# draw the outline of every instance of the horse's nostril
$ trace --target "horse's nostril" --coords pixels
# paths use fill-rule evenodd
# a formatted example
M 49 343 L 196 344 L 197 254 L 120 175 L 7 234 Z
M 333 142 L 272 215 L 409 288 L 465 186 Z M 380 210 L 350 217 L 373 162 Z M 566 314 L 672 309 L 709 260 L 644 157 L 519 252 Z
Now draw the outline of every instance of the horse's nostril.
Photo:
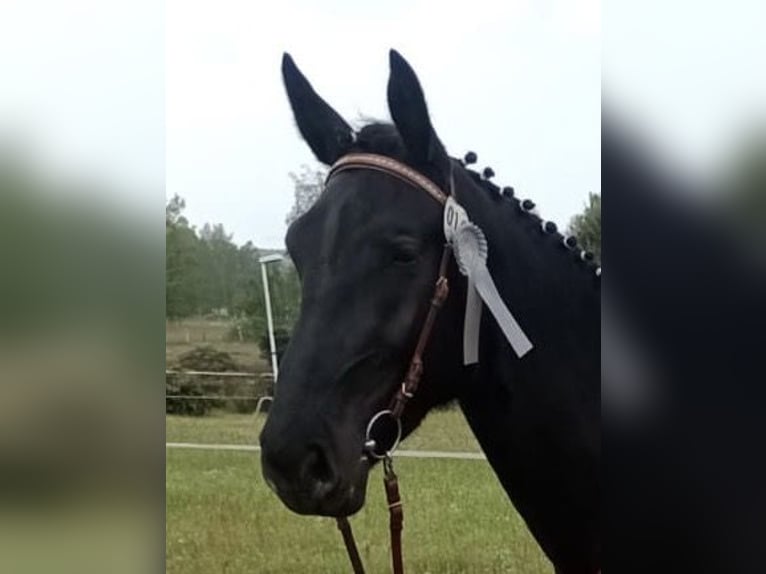
M 340 490 L 341 478 L 331 452 L 319 442 L 301 443 L 290 441 L 280 444 L 266 441 L 262 446 L 261 454 L 263 475 L 266 483 L 291 509 L 303 513 L 316 513 L 329 501 L 335 500 Z
M 318 445 L 314 444 L 309 447 L 307 455 L 302 466 L 302 474 L 303 478 L 311 481 L 315 481 L 327 485 L 331 485 L 336 481 L 336 476 L 326 451 Z

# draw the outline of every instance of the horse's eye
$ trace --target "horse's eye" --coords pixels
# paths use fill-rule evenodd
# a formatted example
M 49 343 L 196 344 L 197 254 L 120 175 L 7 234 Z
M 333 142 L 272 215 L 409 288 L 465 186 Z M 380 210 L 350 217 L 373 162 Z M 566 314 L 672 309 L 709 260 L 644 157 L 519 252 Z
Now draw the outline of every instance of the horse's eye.
M 392 255 L 395 263 L 406 264 L 414 263 L 418 257 L 418 252 L 417 245 L 411 242 L 398 242 L 392 246 Z
M 394 256 L 394 261 L 398 263 L 405 264 L 413 263 L 416 259 L 416 254 L 401 250 L 398 250 Z

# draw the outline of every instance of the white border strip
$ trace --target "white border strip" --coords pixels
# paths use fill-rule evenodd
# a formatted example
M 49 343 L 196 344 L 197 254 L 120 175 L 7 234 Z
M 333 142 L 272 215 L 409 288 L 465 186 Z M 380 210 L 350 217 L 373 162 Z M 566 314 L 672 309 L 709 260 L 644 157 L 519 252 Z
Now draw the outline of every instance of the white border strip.
M 486 456 L 482 453 L 476 452 L 425 451 L 400 450 L 395 452 L 394 457 L 429 459 L 447 459 L 470 460 L 486 460 Z M 214 450 L 258 452 L 262 449 L 258 446 L 251 445 L 231 444 L 193 443 L 186 443 L 170 442 L 166 444 L 166 448 L 194 449 L 201 450 Z

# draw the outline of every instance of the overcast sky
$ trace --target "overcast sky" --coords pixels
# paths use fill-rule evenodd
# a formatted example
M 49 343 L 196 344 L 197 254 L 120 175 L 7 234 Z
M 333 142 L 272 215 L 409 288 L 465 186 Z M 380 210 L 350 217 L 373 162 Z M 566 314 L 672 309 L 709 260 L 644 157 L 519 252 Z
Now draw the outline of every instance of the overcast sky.
M 453 3 L 397 0 L 380 4 L 346 1 L 260 3 L 249 1 L 198 2 L 167 0 L 166 53 L 167 195 L 179 194 L 187 200 L 187 215 L 193 223 L 222 222 L 239 243 L 250 239 L 258 246 L 281 247 L 285 232 L 284 219 L 293 201 L 289 172 L 315 161 L 296 129 L 282 85 L 280 67 L 282 51 L 289 51 L 318 92 L 353 125 L 362 115 L 389 120 L 386 98 L 389 48 L 396 48 L 410 61 L 421 79 L 436 130 L 452 155 L 462 156 L 468 149 L 478 152 L 479 167 L 492 166 L 498 184 L 512 184 L 520 195 L 536 200 L 543 215 L 563 225 L 584 206 L 589 191 L 600 192 L 600 40 L 598 0 L 526 1 Z
M 160 194 L 184 196 L 193 225 L 222 222 L 239 244 L 251 239 L 259 247 L 282 247 L 285 218 L 293 199 L 288 173 L 314 161 L 294 125 L 280 77 L 281 52 L 288 50 L 316 88 L 351 123 L 363 115 L 388 119 L 385 97 L 389 47 L 397 48 L 419 73 L 437 131 L 453 156 L 476 150 L 480 167 L 493 166 L 499 185 L 513 184 L 520 196 L 534 198 L 544 216 L 564 225 L 584 207 L 589 191 L 600 192 L 600 134 L 603 66 L 604 95 L 629 123 L 661 147 L 661 156 L 698 169 L 709 168 L 744 130 L 763 120 L 765 103 L 766 5 L 762 0 L 702 3 L 695 0 L 614 2 L 604 6 L 605 31 L 601 33 L 601 6 L 599 0 L 420 1 L 356 2 L 345 0 L 259 2 L 252 0 L 166 0 L 165 10 L 154 0 L 3 0 L 0 21 L 0 139 L 28 143 L 39 164 L 49 166 L 52 177 L 64 179 L 71 173 L 85 173 L 119 190 L 126 203 L 144 205 L 161 221 Z

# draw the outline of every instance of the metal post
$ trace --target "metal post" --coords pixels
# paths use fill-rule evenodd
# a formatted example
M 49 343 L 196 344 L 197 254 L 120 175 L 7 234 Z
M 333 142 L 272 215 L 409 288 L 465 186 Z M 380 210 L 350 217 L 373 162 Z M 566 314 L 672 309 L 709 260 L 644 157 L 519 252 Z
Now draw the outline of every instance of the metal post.
M 270 296 L 268 278 L 266 266 L 267 263 L 281 260 L 282 256 L 279 255 L 263 256 L 259 260 L 261 267 L 267 318 L 268 331 L 271 359 L 272 371 L 275 386 L 278 379 L 278 367 L 277 352 L 274 335 L 274 330 Z

